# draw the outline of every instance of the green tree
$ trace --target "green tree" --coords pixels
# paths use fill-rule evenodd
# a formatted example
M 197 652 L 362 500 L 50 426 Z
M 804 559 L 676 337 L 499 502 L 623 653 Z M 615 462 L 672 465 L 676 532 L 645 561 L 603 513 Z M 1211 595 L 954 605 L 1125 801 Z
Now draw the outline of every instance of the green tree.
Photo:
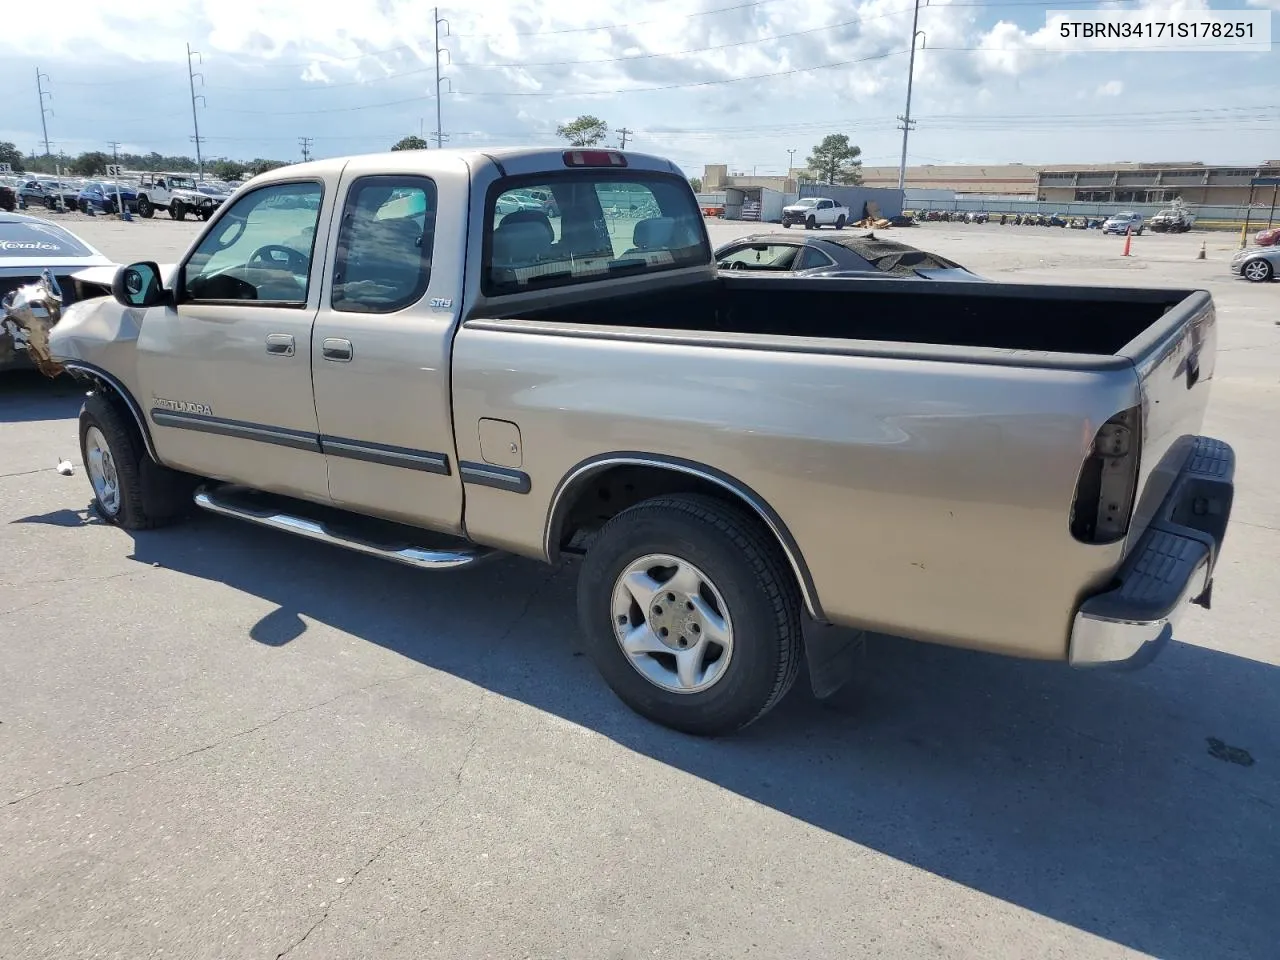
M 9 163 L 14 173 L 21 173 L 25 171 L 25 165 L 23 156 L 21 152 L 13 142 L 0 142 L 0 163 Z
M 689 178 L 689 181 L 694 192 L 696 193 L 702 190 L 702 179 L 697 176 Z
M 806 161 L 808 167 L 818 181 L 827 184 L 858 184 L 862 182 L 861 172 L 860 147 L 851 144 L 848 136 L 843 134 L 829 134 L 813 149 Z
M 392 151 L 413 150 L 422 150 L 428 148 L 428 142 L 417 136 L 410 135 L 403 138 L 391 147 Z
M 255 176 L 265 172 L 289 165 L 282 161 L 270 160 L 257 158 L 247 164 L 248 172 Z
M 105 174 L 106 165 L 113 163 L 112 157 L 104 152 L 100 151 L 90 151 L 81 154 L 70 163 L 70 170 L 74 175 L 88 177 Z
M 597 145 L 608 136 L 609 128 L 604 121 L 592 115 L 583 115 L 566 124 L 562 124 L 557 127 L 557 135 L 568 140 L 572 146 L 581 147 L 587 147 Z
M 242 163 L 225 159 L 220 159 L 213 162 L 208 168 L 211 175 L 216 179 L 225 181 L 241 179 L 245 175 L 246 169 Z

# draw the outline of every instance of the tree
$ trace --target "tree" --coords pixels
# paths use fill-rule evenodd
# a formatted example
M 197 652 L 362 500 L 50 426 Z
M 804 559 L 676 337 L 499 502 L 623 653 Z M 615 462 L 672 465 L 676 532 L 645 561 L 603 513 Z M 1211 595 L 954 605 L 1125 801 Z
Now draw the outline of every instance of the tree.
M 413 150 L 419 150 L 428 149 L 428 145 L 427 141 L 417 136 L 410 135 L 403 138 L 391 147 L 392 151 Z
M 112 157 L 101 151 L 90 151 L 81 154 L 70 163 L 70 170 L 74 175 L 88 177 L 104 174 L 107 165 L 113 163 Z
M 847 135 L 841 134 L 831 134 L 824 137 L 820 144 L 814 146 L 806 162 L 809 169 L 819 181 L 828 184 L 857 184 L 862 182 L 861 172 L 860 147 L 851 144 Z
M 5 141 L 0 143 L 0 163 L 9 163 L 14 173 L 21 173 L 25 171 L 25 165 L 23 156 L 21 152 L 14 143 Z
M 247 164 L 247 172 L 255 176 L 276 169 L 289 165 L 282 161 L 272 160 L 257 158 Z
M 702 190 L 702 179 L 697 176 L 689 178 L 689 181 L 694 192 L 696 193 Z
M 244 177 L 246 171 L 245 164 L 223 158 L 215 161 L 208 165 L 207 170 L 215 179 L 225 181 L 238 180 Z
M 583 115 L 566 124 L 562 124 L 557 127 L 557 135 L 568 140 L 572 146 L 581 147 L 594 146 L 604 140 L 609 134 L 609 127 L 603 120 L 591 115 Z

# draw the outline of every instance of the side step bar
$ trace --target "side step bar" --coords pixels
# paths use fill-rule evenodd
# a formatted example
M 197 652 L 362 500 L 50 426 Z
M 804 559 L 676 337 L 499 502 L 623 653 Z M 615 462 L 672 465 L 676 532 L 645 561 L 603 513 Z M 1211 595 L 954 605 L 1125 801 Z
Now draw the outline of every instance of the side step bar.
M 455 569 L 472 565 L 491 556 L 495 552 L 479 546 L 465 545 L 450 549 L 431 548 L 408 545 L 383 545 L 331 530 L 321 521 L 272 509 L 256 509 L 219 495 L 217 489 L 201 488 L 193 495 L 196 506 L 211 513 L 242 520 L 272 529 L 418 568 L 434 570 Z

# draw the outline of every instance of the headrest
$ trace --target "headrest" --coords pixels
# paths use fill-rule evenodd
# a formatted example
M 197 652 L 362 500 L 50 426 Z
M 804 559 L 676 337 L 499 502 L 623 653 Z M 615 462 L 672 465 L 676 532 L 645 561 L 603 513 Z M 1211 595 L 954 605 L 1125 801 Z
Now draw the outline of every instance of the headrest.
M 638 249 L 662 248 L 668 248 L 672 246 L 672 240 L 675 230 L 676 222 L 674 218 L 666 217 L 656 217 L 642 220 L 636 223 L 633 233 L 633 245 Z
M 494 233 L 492 257 L 494 264 L 532 264 L 549 253 L 553 240 L 553 233 L 548 229 L 550 225 L 531 220 L 511 222 L 511 214 L 504 218 Z

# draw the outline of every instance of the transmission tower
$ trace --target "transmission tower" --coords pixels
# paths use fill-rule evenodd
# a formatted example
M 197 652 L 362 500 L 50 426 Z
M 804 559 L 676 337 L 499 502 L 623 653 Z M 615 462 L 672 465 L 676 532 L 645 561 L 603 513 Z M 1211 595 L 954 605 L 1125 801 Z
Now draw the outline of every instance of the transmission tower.
M 186 46 L 194 133 L 193 139 L 197 155 L 198 179 L 203 181 L 203 170 L 202 147 L 203 139 L 200 135 L 198 123 L 197 100 L 207 107 L 207 102 L 204 96 L 195 94 L 194 82 L 197 77 L 201 78 L 202 88 L 204 84 L 203 74 L 193 71 L 193 57 L 202 65 L 202 55 L 197 51 L 193 51 L 188 42 Z
M 52 100 L 52 94 L 43 88 L 43 83 L 50 80 L 49 76 L 43 73 L 37 67 L 37 84 L 41 114 L 43 139 L 46 158 L 51 155 L 50 144 L 47 131 L 47 116 L 53 114 L 53 110 L 46 105 L 46 99 Z
M 437 149 L 442 149 L 447 136 L 442 132 L 442 84 L 449 84 L 449 92 L 452 92 L 451 79 L 441 76 L 441 54 L 448 58 L 447 65 L 451 64 L 451 56 L 448 50 L 441 47 L 441 25 L 444 26 L 446 37 L 450 36 L 450 26 L 448 20 L 440 17 L 438 8 L 433 8 L 433 14 L 435 41 L 435 73 L 436 95 L 436 129 L 433 136 Z

